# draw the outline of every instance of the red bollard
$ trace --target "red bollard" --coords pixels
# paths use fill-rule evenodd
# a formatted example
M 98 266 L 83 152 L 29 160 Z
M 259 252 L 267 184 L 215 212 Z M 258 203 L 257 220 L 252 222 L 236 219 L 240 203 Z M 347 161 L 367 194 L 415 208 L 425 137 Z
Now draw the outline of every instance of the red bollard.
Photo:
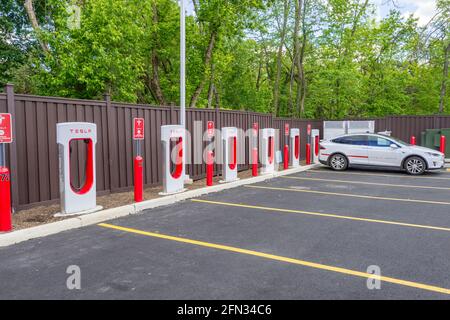
M 289 158 L 288 160 L 289 154 L 289 149 L 288 145 L 285 145 L 284 148 L 284 170 L 288 169 L 289 165 Z
M 207 151 L 207 155 L 206 172 L 206 182 L 207 186 L 212 186 L 213 184 L 213 151 Z
M 11 204 L 10 187 L 10 173 L 8 167 L 0 167 L 0 200 L 1 198 L 0 205 L 0 232 L 7 232 L 12 230 Z
M 416 145 L 416 137 L 415 136 L 411 136 L 410 140 L 410 144 L 412 145 Z
M 252 157 L 253 161 L 252 162 L 252 176 L 256 177 L 257 175 L 258 177 L 258 150 L 255 146 L 255 148 L 253 148 Z
M 315 136 L 315 155 L 318 156 L 319 156 L 319 152 L 320 142 L 319 136 Z
M 444 153 L 445 155 L 446 143 L 446 137 L 443 135 L 441 135 L 440 142 L 440 152 Z
M 139 202 L 143 201 L 143 158 L 140 156 L 136 156 L 136 157 L 134 161 L 134 194 L 135 202 Z
M 306 146 L 306 163 L 307 165 L 311 164 L 311 147 L 310 143 L 307 143 Z

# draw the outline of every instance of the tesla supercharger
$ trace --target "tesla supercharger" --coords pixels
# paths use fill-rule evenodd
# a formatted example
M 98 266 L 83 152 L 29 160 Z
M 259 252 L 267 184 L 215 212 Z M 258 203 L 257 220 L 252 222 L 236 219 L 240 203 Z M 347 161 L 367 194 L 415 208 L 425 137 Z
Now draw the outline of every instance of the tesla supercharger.
M 96 124 L 92 123 L 74 122 L 57 123 L 57 141 L 59 148 L 59 166 L 60 188 L 61 213 L 58 213 L 59 216 L 75 214 L 84 214 L 93 212 L 101 209 L 102 207 L 96 205 L 96 171 L 95 148 L 97 140 L 97 129 Z M 79 187 L 75 187 L 72 182 L 70 164 L 73 145 L 70 144 L 75 141 L 84 143 L 86 154 L 84 168 L 84 180 Z
M 221 183 L 229 182 L 233 181 L 238 180 L 237 173 L 237 127 L 225 127 L 221 129 L 222 135 L 222 171 L 222 178 Z
M 183 127 L 179 125 L 167 125 L 161 127 L 162 160 L 163 182 L 163 191 L 160 195 L 167 195 L 185 191 L 184 186 L 184 174 L 185 167 L 183 161 L 183 148 L 185 137 L 185 131 Z
M 319 163 L 319 152 L 320 144 L 319 146 L 320 138 L 320 131 L 317 129 L 312 129 L 311 132 L 311 149 L 312 159 L 312 163 L 315 164 Z
M 261 130 L 261 162 L 262 166 L 261 171 L 262 174 L 269 174 L 275 172 L 275 129 L 271 128 L 266 128 Z
M 290 144 L 289 148 L 290 152 L 290 159 L 289 163 L 291 167 L 295 168 L 299 166 L 300 154 L 300 130 L 297 128 L 291 128 L 290 131 Z

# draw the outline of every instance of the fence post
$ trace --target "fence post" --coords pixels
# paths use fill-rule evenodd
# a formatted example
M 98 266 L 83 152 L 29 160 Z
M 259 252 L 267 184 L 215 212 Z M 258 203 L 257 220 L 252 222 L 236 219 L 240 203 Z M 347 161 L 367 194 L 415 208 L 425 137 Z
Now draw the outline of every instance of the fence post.
M 433 118 L 433 125 L 435 129 L 440 128 L 440 117 L 436 115 L 434 115 Z
M 177 120 L 174 107 L 174 103 L 172 102 L 171 101 L 169 105 L 170 107 L 170 119 L 171 124 L 177 124 L 178 118 Z
M 221 129 L 220 116 L 220 110 L 218 106 L 216 104 L 215 111 L 215 116 L 216 128 L 220 130 Z
M 113 112 L 111 102 L 111 97 L 109 93 L 104 93 L 104 99 L 106 104 L 107 116 L 108 143 L 109 159 L 108 163 L 109 167 L 109 171 L 110 193 L 119 185 L 116 184 L 117 178 L 117 174 L 114 174 L 114 142 L 115 130 L 113 120 Z
M 15 103 L 14 92 L 14 88 L 13 84 L 8 83 L 5 87 L 5 91 L 7 96 L 7 112 L 11 114 L 12 118 L 12 129 L 13 141 L 10 145 L 9 152 L 9 162 L 11 181 L 12 209 L 12 211 L 15 212 L 19 204 L 19 191 L 18 168 L 17 147 L 16 124 Z

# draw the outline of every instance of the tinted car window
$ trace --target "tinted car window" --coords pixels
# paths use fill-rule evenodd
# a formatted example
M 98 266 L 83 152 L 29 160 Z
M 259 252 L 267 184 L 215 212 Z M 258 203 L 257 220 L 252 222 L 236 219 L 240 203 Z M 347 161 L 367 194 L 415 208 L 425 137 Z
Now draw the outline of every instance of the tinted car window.
M 380 147 L 388 147 L 393 143 L 389 140 L 381 137 L 370 136 L 369 139 L 369 146 Z
M 333 140 L 333 142 L 342 144 L 357 145 L 368 145 L 368 141 L 367 136 L 359 135 L 361 136 L 350 136 L 337 138 Z

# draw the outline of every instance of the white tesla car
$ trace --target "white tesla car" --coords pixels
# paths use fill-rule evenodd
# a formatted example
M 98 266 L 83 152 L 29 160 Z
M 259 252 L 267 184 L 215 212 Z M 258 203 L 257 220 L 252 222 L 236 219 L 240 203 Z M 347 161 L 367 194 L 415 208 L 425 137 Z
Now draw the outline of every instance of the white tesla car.
M 340 171 L 345 170 L 349 167 L 378 167 L 404 170 L 412 175 L 418 175 L 422 174 L 427 170 L 440 169 L 444 167 L 445 157 L 443 153 L 432 149 L 408 144 L 400 140 L 388 136 L 377 134 L 349 134 L 321 141 L 320 146 L 319 161 L 335 170 Z

